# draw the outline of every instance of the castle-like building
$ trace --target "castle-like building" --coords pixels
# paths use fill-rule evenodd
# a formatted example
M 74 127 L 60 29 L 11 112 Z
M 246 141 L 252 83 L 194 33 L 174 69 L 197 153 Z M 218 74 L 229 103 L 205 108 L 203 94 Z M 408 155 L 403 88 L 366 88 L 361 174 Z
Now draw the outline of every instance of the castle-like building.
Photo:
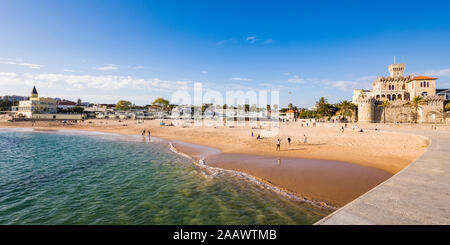
M 50 98 L 39 97 L 35 86 L 34 86 L 30 95 L 29 100 L 20 101 L 19 104 L 18 109 L 17 107 L 18 114 L 22 115 L 27 118 L 32 118 L 34 113 L 35 114 L 53 114 L 57 113 L 56 99 Z
M 444 109 L 445 96 L 436 95 L 436 80 L 439 78 L 424 76 L 404 75 L 405 64 L 391 64 L 388 68 L 390 75 L 389 77 L 380 76 L 372 84 L 372 90 L 366 90 L 360 89 L 354 90 L 352 102 L 358 105 L 358 122 L 381 122 L 385 120 L 387 122 L 419 122 L 440 123 L 445 120 Z M 421 96 L 427 101 L 416 110 L 410 103 L 416 96 Z M 389 101 L 388 107 L 382 107 L 383 101 Z
M 30 119 L 35 120 L 51 120 L 55 119 L 60 120 L 79 120 L 83 118 L 83 115 L 79 114 L 63 114 L 57 113 L 57 103 L 55 99 L 47 97 L 39 97 L 37 91 L 34 86 L 30 95 L 29 100 L 19 101 L 19 105 L 15 108 L 12 109 L 13 113 L 18 118 Z

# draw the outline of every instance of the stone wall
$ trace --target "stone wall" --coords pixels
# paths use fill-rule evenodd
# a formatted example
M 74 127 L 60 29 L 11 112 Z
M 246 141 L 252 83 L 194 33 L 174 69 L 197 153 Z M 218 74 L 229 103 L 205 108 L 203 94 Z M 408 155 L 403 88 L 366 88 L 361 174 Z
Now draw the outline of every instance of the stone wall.
M 429 98 L 427 104 L 419 107 L 417 111 L 411 106 L 407 105 L 407 102 L 403 101 L 391 101 L 391 105 L 383 109 L 380 102 L 376 103 L 367 99 L 358 101 L 358 122 L 368 122 L 383 123 L 385 118 L 386 123 L 411 123 L 416 121 L 420 123 L 443 123 L 449 120 L 450 112 L 444 112 L 444 101 L 437 98 Z

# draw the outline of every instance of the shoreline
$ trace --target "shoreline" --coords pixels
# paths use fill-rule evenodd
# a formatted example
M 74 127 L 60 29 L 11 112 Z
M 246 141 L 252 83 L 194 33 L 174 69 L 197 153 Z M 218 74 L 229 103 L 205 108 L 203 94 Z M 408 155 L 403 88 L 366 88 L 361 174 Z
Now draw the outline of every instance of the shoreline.
M 278 189 L 283 192 L 297 197 L 296 200 L 311 202 L 315 203 L 322 207 L 327 206 L 335 209 L 346 204 L 391 177 L 391 174 L 375 168 L 362 166 L 356 164 L 326 160 L 291 158 L 277 158 L 247 154 L 234 154 L 224 153 L 219 150 L 208 147 L 177 141 L 170 141 L 172 150 L 177 153 L 190 159 L 197 165 L 201 162 L 201 167 L 205 167 L 238 173 L 242 173 L 253 178 L 262 183 Z
M 338 208 L 327 203 L 322 201 L 314 200 L 309 200 L 303 197 L 298 194 L 282 188 L 255 176 L 249 174 L 244 172 L 214 167 L 210 166 L 203 160 L 198 160 L 191 156 L 181 151 L 177 148 L 169 141 L 169 147 L 172 152 L 176 154 L 180 155 L 193 161 L 194 165 L 208 171 L 210 175 L 215 175 L 219 172 L 223 172 L 231 174 L 238 177 L 257 185 L 262 188 L 274 192 L 287 198 L 295 201 L 307 203 L 314 206 L 321 208 L 327 209 L 333 211 L 337 210 Z
M 198 160 L 206 159 L 207 167 L 242 173 L 250 176 L 260 182 L 295 196 L 300 200 L 307 200 L 315 203 L 322 207 L 326 206 L 336 208 L 341 207 L 369 191 L 393 176 L 393 174 L 383 169 L 365 165 L 339 161 L 333 161 L 326 159 L 322 160 L 299 157 L 282 156 L 282 167 L 278 168 L 273 163 L 275 156 L 270 154 L 236 153 L 232 151 L 225 152 L 211 145 L 197 144 L 187 140 L 180 140 L 180 137 L 170 137 L 166 134 L 153 133 L 157 130 L 152 129 L 152 135 L 170 142 L 174 142 L 176 149 Z M 93 127 L 44 126 L 4 125 L 0 124 L 0 127 L 11 128 L 32 128 L 37 131 L 60 130 L 78 130 L 130 135 L 139 135 L 139 131 L 133 130 L 120 130 L 111 126 L 99 128 Z M 181 146 L 185 143 L 191 147 Z M 248 162 L 247 166 L 240 162 Z M 424 153 L 420 153 L 415 159 L 419 157 Z
M 249 126 L 232 128 L 228 127 L 168 126 L 159 126 L 160 120 L 152 120 L 140 122 L 133 120 L 126 120 L 92 119 L 84 122 L 71 125 L 53 122 L 38 122 L 34 124 L 30 122 L 0 122 L 0 127 L 23 127 L 41 129 L 74 129 L 90 131 L 97 131 L 122 134 L 132 134 L 139 135 L 143 129 L 151 130 L 153 136 L 168 140 L 177 140 L 193 144 L 216 148 L 224 153 L 280 157 L 289 157 L 307 159 L 327 160 L 351 163 L 369 167 L 374 167 L 395 174 L 423 154 L 429 145 L 429 140 L 415 135 L 402 132 L 396 129 L 414 128 L 419 125 L 378 125 L 378 131 L 374 130 L 374 125 L 350 124 L 344 133 L 340 132 L 341 124 L 329 124 L 323 123 L 315 127 L 300 127 L 299 123 L 282 124 L 279 133 L 276 137 L 264 137 L 260 140 L 255 139 L 260 130 Z M 281 151 L 275 151 L 275 145 L 276 138 L 281 138 Z M 308 143 L 303 143 L 303 134 L 308 135 Z M 292 143 L 287 145 L 287 137 L 292 137 Z M 383 126 L 389 129 L 395 128 L 395 132 L 384 130 Z M 364 128 L 364 133 L 356 132 L 360 128 Z M 249 136 L 254 131 L 254 137 Z M 356 131 L 350 127 L 357 127 Z

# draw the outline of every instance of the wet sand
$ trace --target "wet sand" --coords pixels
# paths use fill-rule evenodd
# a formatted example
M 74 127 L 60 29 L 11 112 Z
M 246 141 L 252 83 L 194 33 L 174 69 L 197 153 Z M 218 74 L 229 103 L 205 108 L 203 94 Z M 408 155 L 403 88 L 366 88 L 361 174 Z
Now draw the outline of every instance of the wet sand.
M 220 168 L 242 172 L 255 176 L 272 185 L 277 186 L 308 200 L 321 201 L 336 207 L 344 205 L 391 177 L 392 174 L 382 170 L 370 167 L 361 166 L 356 164 L 334 161 L 325 160 L 305 159 L 286 157 L 279 157 L 259 156 L 244 154 L 232 154 L 222 153 L 216 149 L 177 141 L 172 144 L 181 152 L 190 156 L 197 160 L 204 159 L 207 165 Z

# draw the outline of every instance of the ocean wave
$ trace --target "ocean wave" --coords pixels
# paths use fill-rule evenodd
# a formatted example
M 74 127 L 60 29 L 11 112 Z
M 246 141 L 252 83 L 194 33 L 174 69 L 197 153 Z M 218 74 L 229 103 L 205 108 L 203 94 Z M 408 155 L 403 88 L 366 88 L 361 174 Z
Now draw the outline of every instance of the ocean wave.
M 214 177 L 221 173 L 226 173 L 243 179 L 257 185 L 258 186 L 276 193 L 280 195 L 295 201 L 306 203 L 318 207 L 327 209 L 332 211 L 337 209 L 337 207 L 324 202 L 310 200 L 306 198 L 300 196 L 294 193 L 276 186 L 266 181 L 252 175 L 242 172 L 233 170 L 229 170 L 210 166 L 207 165 L 205 159 L 196 160 L 191 156 L 178 150 L 170 141 L 169 146 L 170 150 L 176 154 L 180 155 L 191 160 L 193 164 L 206 172 L 209 176 Z

